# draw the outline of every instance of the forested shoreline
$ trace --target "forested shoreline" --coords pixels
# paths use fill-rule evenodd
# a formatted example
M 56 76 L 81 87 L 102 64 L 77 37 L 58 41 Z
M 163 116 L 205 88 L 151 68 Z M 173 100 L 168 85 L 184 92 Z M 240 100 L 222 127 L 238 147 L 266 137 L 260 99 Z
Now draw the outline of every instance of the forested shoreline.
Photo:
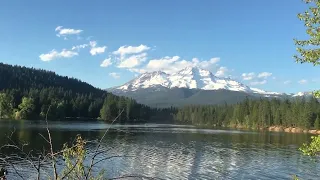
M 140 122 L 144 122 L 156 116 L 161 116 L 165 111 L 163 110 L 153 109 L 141 104 L 130 98 L 116 96 L 103 90 L 94 87 L 77 79 L 56 75 L 54 72 L 19 66 L 14 66 L 0 63 L 0 118 L 11 119 L 31 119 L 29 120 L 43 119 L 47 116 L 49 120 L 62 120 L 66 118 L 101 119 L 107 121 L 111 121 L 115 118 L 122 112 L 117 121 L 123 123 Z
M 283 100 L 279 99 L 272 99 L 262 98 L 259 100 L 251 100 L 247 98 L 244 102 L 231 105 L 226 104 L 222 105 L 204 106 L 192 105 L 184 107 L 178 110 L 175 115 L 175 121 L 182 123 L 208 127 L 241 127 L 251 129 L 256 129 L 267 128 L 272 126 L 287 127 L 297 127 L 305 129 L 320 129 L 320 124 L 319 120 L 320 114 L 320 102 L 315 98 L 303 98 L 287 99 Z
M 107 121 L 111 121 L 121 113 L 117 121 L 121 123 L 154 122 L 160 123 L 164 122 L 169 123 L 190 124 L 207 127 L 241 127 L 255 129 L 264 128 L 272 126 L 293 127 L 298 127 L 306 129 L 319 129 L 320 105 L 319 101 L 314 98 L 276 99 L 261 98 L 257 100 L 246 98 L 243 102 L 235 104 L 211 105 L 189 105 L 182 108 L 172 108 L 160 109 L 152 108 L 138 103 L 134 100 L 130 98 L 117 96 L 100 89 L 94 87 L 86 83 L 76 79 L 57 75 L 53 72 L 18 66 L 13 66 L 0 63 L 0 118 L 11 119 L 25 119 L 34 120 L 47 118 L 51 120 L 80 119 L 101 119 Z

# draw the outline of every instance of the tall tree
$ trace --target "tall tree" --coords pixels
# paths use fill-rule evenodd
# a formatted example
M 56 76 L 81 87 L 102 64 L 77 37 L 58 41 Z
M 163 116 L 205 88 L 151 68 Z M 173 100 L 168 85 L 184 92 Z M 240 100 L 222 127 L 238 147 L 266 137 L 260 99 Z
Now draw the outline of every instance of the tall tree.
M 11 117 L 13 110 L 12 99 L 13 98 L 8 95 L 9 94 L 4 93 L 0 93 L 0 119 L 4 117 L 7 118 Z
M 314 123 L 314 128 L 318 130 L 320 129 L 320 120 L 318 116 L 317 117 Z
M 315 66 L 320 64 L 320 47 L 319 49 L 320 41 L 320 0 L 302 0 L 309 5 L 309 6 L 308 10 L 303 13 L 299 13 L 298 16 L 299 19 L 304 22 L 304 26 L 306 27 L 306 32 L 308 36 L 309 34 L 309 39 L 305 40 L 300 40 L 294 39 L 294 41 L 297 47 L 297 51 L 300 55 L 295 55 L 296 62 L 305 63 L 311 63 Z M 320 89 L 319 91 L 315 91 L 315 96 L 320 97 Z
M 17 107 L 19 107 L 19 117 L 22 119 L 26 119 L 30 118 L 32 114 L 35 107 L 34 104 L 34 100 L 31 98 L 27 97 L 23 97 L 22 100 L 21 104 Z
M 305 3 L 309 4 L 309 8 L 303 13 L 298 14 L 298 18 L 302 21 L 303 21 L 306 28 L 306 32 L 309 36 L 309 39 L 305 40 L 294 40 L 296 45 L 297 45 L 297 50 L 299 54 L 294 56 L 297 62 L 304 63 L 311 63 L 315 66 L 320 64 L 320 47 L 319 49 L 320 41 L 320 0 L 304 0 Z M 313 137 L 313 140 L 310 147 L 306 146 L 302 150 L 308 154 L 308 150 L 318 153 L 320 152 L 320 136 L 316 136 L 318 137 Z M 320 90 L 314 92 L 314 96 L 316 97 L 320 97 Z

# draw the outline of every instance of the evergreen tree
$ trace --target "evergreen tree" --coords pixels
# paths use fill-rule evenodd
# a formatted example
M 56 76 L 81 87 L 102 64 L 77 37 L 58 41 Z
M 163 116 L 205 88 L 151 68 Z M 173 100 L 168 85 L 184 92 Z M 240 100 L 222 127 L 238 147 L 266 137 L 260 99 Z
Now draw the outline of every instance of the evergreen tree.
M 3 118 L 7 118 L 11 117 L 13 109 L 12 100 L 12 99 L 8 94 L 4 93 L 0 93 L 0 119 Z
M 150 116 L 151 111 L 155 114 L 159 112 L 146 106 L 137 103 L 133 100 L 129 98 L 115 96 L 103 90 L 94 87 L 86 83 L 76 79 L 57 75 L 53 72 L 18 66 L 13 66 L 0 63 L 0 118 L 10 118 L 13 114 L 15 118 L 32 119 L 44 119 L 47 113 L 49 107 L 51 107 L 47 118 L 54 119 L 63 119 L 66 117 L 73 118 L 77 117 L 86 118 L 98 118 L 101 112 L 107 111 L 108 120 L 115 118 L 122 109 L 125 110 L 119 119 L 121 122 L 125 122 L 130 119 L 143 119 L 147 120 Z M 109 97 L 108 103 L 103 107 L 106 97 Z M 30 108 L 26 108 L 25 103 L 30 104 Z
M 314 123 L 314 128 L 318 130 L 320 130 L 320 120 L 318 115 Z
M 17 107 L 19 108 L 18 115 L 19 113 L 18 117 L 20 117 L 17 119 L 25 119 L 32 118 L 32 114 L 35 107 L 34 106 L 34 100 L 31 98 L 27 97 L 23 97 L 22 100 L 21 104 Z

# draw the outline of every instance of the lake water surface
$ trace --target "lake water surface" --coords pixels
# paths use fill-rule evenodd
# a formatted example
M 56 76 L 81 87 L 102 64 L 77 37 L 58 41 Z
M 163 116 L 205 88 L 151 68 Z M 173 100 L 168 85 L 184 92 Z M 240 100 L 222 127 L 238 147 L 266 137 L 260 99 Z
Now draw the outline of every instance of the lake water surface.
M 148 124 L 141 125 L 113 125 L 103 141 L 103 149 L 112 149 L 102 156 L 126 155 L 131 157 L 123 157 L 113 158 L 99 164 L 99 168 L 104 168 L 108 178 L 126 175 L 137 175 L 167 179 L 280 179 L 292 179 L 292 175 L 296 174 L 302 179 L 320 179 L 320 163 L 302 155 L 298 150 L 302 143 L 310 140 L 310 134 L 299 134 L 268 132 L 229 130 L 219 130 L 197 129 L 191 126 Z M 63 143 L 72 141 L 77 134 L 81 134 L 87 140 L 99 139 L 110 126 L 102 122 L 76 122 L 48 122 L 52 134 L 54 149 L 60 149 Z M 46 135 L 45 122 L 19 121 L 0 121 L 0 141 L 1 145 L 8 143 L 7 136 L 15 129 L 12 137 L 13 141 L 30 142 L 28 148 L 41 151 L 47 145 L 39 133 Z M 32 179 L 33 175 L 31 166 L 18 160 L 14 162 L 27 179 Z M 12 174 L 9 166 L 9 179 L 19 179 L 16 175 Z M 95 146 L 87 145 L 90 153 Z M 0 153 L 9 154 L 13 152 L 7 150 Z

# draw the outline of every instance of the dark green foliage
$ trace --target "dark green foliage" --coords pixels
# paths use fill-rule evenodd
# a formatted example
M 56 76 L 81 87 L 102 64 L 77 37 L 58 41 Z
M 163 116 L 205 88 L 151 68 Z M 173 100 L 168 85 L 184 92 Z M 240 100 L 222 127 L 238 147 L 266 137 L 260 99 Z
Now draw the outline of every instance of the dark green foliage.
M 13 66 L 0 63 L 0 117 L 7 118 L 13 117 L 17 119 L 44 119 L 49 109 L 48 118 L 51 119 L 79 118 L 79 117 L 87 119 L 96 118 L 100 117 L 105 120 L 111 120 L 116 117 L 123 108 L 124 110 L 120 119 L 121 122 L 145 121 L 158 111 L 137 103 L 130 98 L 120 97 L 94 87 L 77 79 L 60 76 L 52 72 L 17 66 Z
M 0 119 L 3 118 L 10 118 L 12 115 L 13 110 L 12 107 L 13 109 L 12 100 L 12 96 L 9 95 L 5 93 L 0 93 Z
M 226 101 L 228 104 L 240 102 L 247 98 L 252 99 L 259 99 L 259 97 L 252 95 L 250 95 L 244 92 L 240 92 L 224 90 L 208 90 L 194 89 L 178 88 L 174 88 L 170 89 L 162 87 L 160 91 L 156 88 L 140 89 L 136 91 L 123 92 L 112 89 L 107 90 L 117 95 L 129 97 L 134 99 L 138 102 L 147 105 L 151 107 L 162 108 L 167 108 L 172 106 L 177 107 L 181 107 L 192 104 L 195 105 L 211 105 L 224 104 Z
M 253 100 L 247 99 L 243 102 L 231 105 L 195 105 L 183 107 L 178 110 L 175 116 L 175 120 L 178 122 L 208 126 L 239 126 L 249 128 L 261 128 L 273 126 L 296 127 L 306 128 L 307 129 L 312 127 L 313 124 L 319 130 L 319 119 L 316 114 L 320 114 L 320 103 L 314 98 L 306 100 L 304 99 L 295 99 L 291 101 L 287 100 L 273 99 L 271 100 L 264 98 L 257 100 Z
M 314 128 L 316 129 L 320 129 L 320 121 L 318 115 L 314 123 Z

